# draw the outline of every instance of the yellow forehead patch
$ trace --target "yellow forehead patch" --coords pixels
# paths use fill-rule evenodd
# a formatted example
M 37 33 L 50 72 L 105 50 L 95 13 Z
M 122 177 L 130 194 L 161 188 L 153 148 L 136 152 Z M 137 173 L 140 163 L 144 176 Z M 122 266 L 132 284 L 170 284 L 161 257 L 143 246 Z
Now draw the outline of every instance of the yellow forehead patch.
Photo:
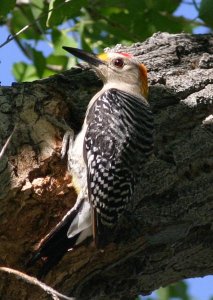
M 98 58 L 104 61 L 106 61 L 110 58 L 109 57 L 107 53 L 102 53 L 98 55 Z

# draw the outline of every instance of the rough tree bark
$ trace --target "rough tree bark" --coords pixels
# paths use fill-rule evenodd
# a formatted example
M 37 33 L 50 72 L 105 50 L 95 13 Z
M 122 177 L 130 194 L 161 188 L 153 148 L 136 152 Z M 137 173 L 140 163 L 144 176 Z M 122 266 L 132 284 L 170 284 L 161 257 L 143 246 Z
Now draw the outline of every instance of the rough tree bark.
M 118 238 L 118 242 L 107 246 L 103 253 L 94 249 L 93 245 L 83 246 L 68 253 L 59 264 L 48 275 L 44 281 L 52 287 L 65 294 L 74 296 L 78 299 L 132 299 L 139 294 L 147 294 L 160 287 L 185 278 L 213 274 L 213 235 L 212 231 L 213 215 L 213 74 L 213 35 L 199 35 L 158 33 L 143 43 L 137 43 L 130 47 L 116 46 L 116 50 L 133 53 L 147 66 L 150 86 L 150 99 L 155 119 L 155 157 L 146 164 L 141 184 L 134 201 L 131 220 L 126 220 L 126 229 Z M 62 74 L 43 80 L 27 83 L 15 84 L 11 87 L 2 87 L 0 91 L 0 138 L 2 146 L 16 124 L 16 128 L 6 153 L 0 161 L 0 264 L 17 269 L 28 274 L 35 275 L 38 267 L 26 271 L 24 264 L 33 247 L 61 218 L 73 205 L 76 196 L 72 188 L 71 178 L 66 171 L 66 161 L 61 161 L 60 156 L 61 139 L 66 128 L 63 119 L 78 132 L 80 128 L 87 103 L 95 92 L 100 89 L 101 83 L 91 71 L 76 68 Z M 39 294 L 26 284 L 22 284 L 2 268 L 1 272 L 0 289 L 1 299 L 50 299 L 50 295 L 46 293 Z

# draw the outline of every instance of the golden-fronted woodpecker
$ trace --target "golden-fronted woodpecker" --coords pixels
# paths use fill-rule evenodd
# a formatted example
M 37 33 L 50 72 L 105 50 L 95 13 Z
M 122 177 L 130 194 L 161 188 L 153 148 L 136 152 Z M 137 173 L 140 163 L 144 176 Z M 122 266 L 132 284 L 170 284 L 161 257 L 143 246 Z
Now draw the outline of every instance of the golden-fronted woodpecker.
M 68 164 L 78 196 L 75 206 L 68 212 L 62 220 L 41 242 L 35 254 L 28 264 L 30 265 L 40 258 L 45 258 L 45 263 L 42 271 L 42 275 L 46 274 L 52 266 L 59 261 L 69 248 L 73 248 L 92 235 L 97 247 L 103 247 L 107 242 L 107 234 L 113 231 L 118 221 L 119 217 L 125 210 L 127 206 L 132 200 L 133 194 L 141 176 L 144 163 L 153 151 L 153 117 L 147 100 L 148 90 L 146 67 L 135 57 L 126 53 L 112 52 L 95 55 L 76 48 L 62 47 L 67 51 L 80 59 L 89 63 L 103 82 L 103 87 L 89 102 L 82 129 L 75 139 L 72 131 L 65 133 L 62 151 L 64 156 L 67 147 Z

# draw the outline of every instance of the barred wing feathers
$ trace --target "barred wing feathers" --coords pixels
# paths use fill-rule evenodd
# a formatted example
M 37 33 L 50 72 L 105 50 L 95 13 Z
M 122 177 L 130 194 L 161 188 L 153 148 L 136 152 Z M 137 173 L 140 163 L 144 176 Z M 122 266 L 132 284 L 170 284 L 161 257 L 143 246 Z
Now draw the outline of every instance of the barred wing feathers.
M 89 198 L 93 208 L 93 219 L 94 235 L 97 246 L 104 244 L 105 235 L 109 233 L 117 222 L 120 214 L 124 211 L 132 196 L 144 162 L 152 152 L 153 146 L 153 117 L 148 103 L 144 100 L 117 89 L 110 89 L 105 92 L 96 100 L 88 113 L 87 120 L 88 126 L 84 142 L 84 158 L 86 162 L 88 173 L 88 184 Z

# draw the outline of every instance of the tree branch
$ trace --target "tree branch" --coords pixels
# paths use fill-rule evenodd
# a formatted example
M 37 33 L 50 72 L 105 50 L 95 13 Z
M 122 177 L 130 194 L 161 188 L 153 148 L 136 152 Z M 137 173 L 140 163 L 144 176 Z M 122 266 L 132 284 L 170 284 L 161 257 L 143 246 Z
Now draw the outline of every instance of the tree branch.
M 45 282 L 65 294 L 74 296 L 78 299 L 132 299 L 139 294 L 148 294 L 160 287 L 185 278 L 208 275 L 213 272 L 212 260 L 213 252 L 212 221 L 213 197 L 212 183 L 213 179 L 213 105 L 212 101 L 213 87 L 213 35 L 198 35 L 158 33 L 143 43 L 136 43 L 130 47 L 116 46 L 114 50 L 133 53 L 147 66 L 150 86 L 150 100 L 155 120 L 155 157 L 145 165 L 140 187 L 129 211 L 131 218 L 125 216 L 123 222 L 126 228 L 118 228 L 116 242 L 107 246 L 104 252 L 100 252 L 91 245 L 85 245 L 67 253 L 63 259 L 45 278 Z M 101 83 L 90 70 L 76 68 L 59 75 L 43 80 L 1 88 L 0 99 L 0 140 L 3 145 L 15 123 L 19 124 L 7 149 L 8 158 L 4 155 L 0 162 L 0 196 L 1 202 L 0 215 L 0 264 L 27 272 L 37 273 L 39 265 L 31 270 L 25 270 L 25 262 L 36 243 L 52 228 L 73 205 L 76 197 L 70 177 L 66 170 L 66 161 L 60 159 L 61 140 L 67 123 L 77 132 L 81 126 L 87 104 L 95 92 L 100 89 Z M 7 286 L 8 296 L 17 291 L 11 286 Z M 30 299 L 39 299 L 33 296 L 29 286 Z
M 21 272 L 13 269 L 4 267 L 0 267 L 0 271 L 4 277 L 8 277 L 14 281 L 13 284 L 17 284 L 16 281 L 20 281 L 28 288 L 29 285 L 33 285 L 40 290 L 46 295 L 47 295 L 49 299 L 59 300 L 60 299 L 71 300 L 75 300 L 75 298 L 68 297 L 58 292 L 42 282 L 38 280 L 34 277 L 32 277 Z M 5 295 L 2 296 L 5 297 Z M 50 296 L 50 297 L 48 296 L 49 294 Z

